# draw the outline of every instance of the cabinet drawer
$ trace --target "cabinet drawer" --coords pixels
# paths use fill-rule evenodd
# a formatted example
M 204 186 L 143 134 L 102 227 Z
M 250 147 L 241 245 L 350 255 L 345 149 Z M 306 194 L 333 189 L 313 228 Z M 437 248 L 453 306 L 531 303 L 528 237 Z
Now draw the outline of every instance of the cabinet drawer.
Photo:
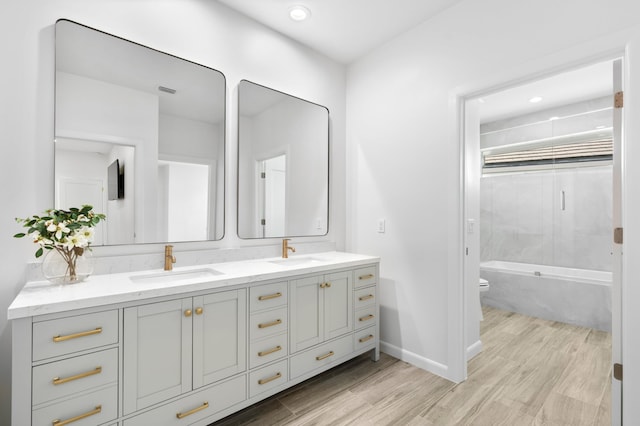
M 361 268 L 354 270 L 355 278 L 354 276 L 355 283 L 355 287 L 359 287 L 364 286 L 375 284 L 377 281 L 377 276 L 376 266 L 369 266 L 367 267 Z
M 376 301 L 376 290 L 375 286 L 371 286 L 373 287 L 368 287 L 359 289 L 354 292 L 354 304 L 356 310 L 369 306 L 375 305 Z
M 33 411 L 32 426 L 51 426 L 57 420 L 61 422 L 67 421 L 74 426 L 87 426 L 101 424 L 117 418 L 117 384 L 95 392 L 88 393 L 84 393 L 72 399 L 70 399 L 39 409 Z
M 356 330 L 366 327 L 371 326 L 375 324 L 377 320 L 376 315 L 377 313 L 376 306 L 372 306 L 365 308 L 355 311 L 355 326 Z
M 370 347 L 374 347 L 377 340 L 376 326 L 360 330 L 358 330 L 354 335 L 354 346 L 356 351 L 365 348 Z
M 33 323 L 33 360 L 35 361 L 112 344 L 118 342 L 118 314 L 117 310 L 108 311 Z
M 251 341 L 287 331 L 288 327 L 287 326 L 288 322 L 287 307 L 251 315 L 250 320 L 250 337 Z
M 118 352 L 115 348 L 108 350 L 80 356 L 34 367 L 32 377 L 32 402 L 34 406 L 54 399 L 89 390 L 93 388 L 111 383 L 117 383 L 118 375 Z
M 353 337 L 351 333 L 345 336 L 336 340 L 322 344 L 317 347 L 304 352 L 291 358 L 290 373 L 291 380 L 295 378 L 309 372 L 332 363 L 349 354 L 353 351 Z
M 288 300 L 287 287 L 287 282 L 281 282 L 277 283 L 257 286 L 250 289 L 250 312 L 278 307 L 279 306 L 286 305 Z
M 278 359 L 287 355 L 288 353 L 288 335 L 285 333 L 254 342 L 250 343 L 250 354 L 249 358 L 250 368 L 254 368 L 264 364 Z
M 250 398 L 276 387 L 285 384 L 288 380 L 288 363 L 286 359 L 277 363 L 260 369 L 249 374 L 249 388 Z
M 186 425 L 201 421 L 207 417 L 243 401 L 246 399 L 246 376 L 243 375 L 170 403 L 159 406 L 147 412 L 124 421 L 122 426 L 177 425 Z

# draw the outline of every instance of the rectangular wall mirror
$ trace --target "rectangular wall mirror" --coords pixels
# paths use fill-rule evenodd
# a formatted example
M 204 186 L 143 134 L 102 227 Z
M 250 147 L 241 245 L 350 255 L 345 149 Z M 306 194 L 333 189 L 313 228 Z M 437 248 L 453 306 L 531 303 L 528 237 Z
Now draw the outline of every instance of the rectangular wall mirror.
M 329 110 L 325 107 L 242 79 L 239 85 L 238 160 L 238 236 L 245 239 L 314 236 L 326 235 L 328 231 L 329 169 Z
M 59 20 L 56 24 L 55 132 L 55 207 L 63 209 L 84 204 L 92 204 L 95 211 L 106 214 L 107 220 L 96 230 L 95 245 L 105 245 L 213 240 L 221 239 L 224 233 L 225 77 L 221 72 L 138 44 L 68 20 Z

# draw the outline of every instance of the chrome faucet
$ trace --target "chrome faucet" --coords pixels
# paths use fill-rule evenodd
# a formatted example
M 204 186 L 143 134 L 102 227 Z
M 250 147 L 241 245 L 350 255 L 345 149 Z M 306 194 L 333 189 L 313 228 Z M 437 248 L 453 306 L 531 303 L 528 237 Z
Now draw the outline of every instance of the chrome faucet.
M 173 264 L 176 263 L 176 259 L 174 255 L 173 257 L 172 250 L 173 246 L 171 245 L 166 245 L 165 247 L 164 266 L 164 270 L 167 271 L 171 271 L 173 268 Z
M 290 241 L 290 239 L 283 239 L 282 244 L 282 258 L 288 258 L 288 251 L 290 250 L 293 252 L 297 251 L 295 249 L 295 248 L 288 245 L 288 241 Z

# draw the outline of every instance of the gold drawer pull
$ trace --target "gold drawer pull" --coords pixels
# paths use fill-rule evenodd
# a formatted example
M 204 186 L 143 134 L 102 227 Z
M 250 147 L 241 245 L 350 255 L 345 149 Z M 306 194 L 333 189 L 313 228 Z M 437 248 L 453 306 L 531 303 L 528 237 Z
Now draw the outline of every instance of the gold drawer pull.
M 364 317 L 359 318 L 359 322 L 360 320 L 361 322 L 370 320 L 374 318 L 374 315 L 370 314 Z
M 324 283 L 320 284 L 320 288 L 329 288 L 331 287 L 331 283 L 329 282 Z
M 281 297 L 282 295 L 282 293 L 281 292 L 277 292 L 277 293 L 269 295 L 259 296 L 258 299 L 259 301 L 263 301 Z
M 266 356 L 279 351 L 283 349 L 282 348 L 281 346 L 277 346 L 271 349 L 259 352 L 258 351 L 258 356 L 261 357 Z
M 265 328 L 281 324 L 282 322 L 281 318 L 271 322 L 266 323 L 262 323 L 258 325 L 258 328 L 262 329 Z
M 209 407 L 209 402 L 205 402 L 200 406 L 184 413 L 177 413 L 176 416 L 178 419 L 182 419 L 186 417 L 196 413 Z
M 277 374 L 271 377 L 264 379 L 260 379 L 258 382 L 259 385 L 263 385 L 275 380 L 276 380 L 282 377 L 282 375 L 279 371 Z
M 366 342 L 374 338 L 374 336 L 373 335 L 369 335 L 365 337 L 359 339 L 359 342 L 362 343 Z
M 203 312 L 203 308 L 201 307 L 197 307 L 195 311 L 196 315 L 201 315 Z
M 94 375 L 99 374 L 102 372 L 102 367 L 97 367 L 93 370 L 65 378 L 61 378 L 57 377 L 53 379 L 53 384 L 56 385 L 64 384 L 65 383 L 83 378 Z
M 102 409 L 102 405 L 98 405 L 92 410 L 88 412 L 66 420 L 54 420 L 52 423 L 53 426 L 63 426 L 83 419 L 100 413 Z
M 184 316 L 187 317 L 191 317 L 192 315 L 192 310 L 190 309 L 188 309 L 184 311 Z
M 374 274 L 368 274 L 360 276 L 359 275 L 359 280 L 365 280 L 374 278 Z
M 91 335 L 100 334 L 102 331 L 102 327 L 95 328 L 97 329 L 77 333 L 68 335 L 60 336 L 62 335 L 54 336 L 52 341 L 56 342 L 60 342 L 65 341 L 76 338 L 83 337 Z
M 318 356 L 316 358 L 317 361 L 320 361 L 330 357 L 336 354 L 332 351 L 330 351 L 330 352 L 324 355 Z
M 374 295 L 370 294 L 369 295 L 363 296 L 362 295 L 359 299 L 359 301 L 364 301 L 374 298 Z

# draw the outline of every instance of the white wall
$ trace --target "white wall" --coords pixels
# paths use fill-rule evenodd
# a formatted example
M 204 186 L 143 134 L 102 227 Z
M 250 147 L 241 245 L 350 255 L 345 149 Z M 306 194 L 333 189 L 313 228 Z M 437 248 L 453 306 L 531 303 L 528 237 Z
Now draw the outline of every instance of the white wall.
M 245 78 L 326 106 L 332 111 L 332 186 L 331 201 L 332 227 L 328 237 L 297 241 L 335 241 L 339 249 L 344 247 L 345 207 L 345 80 L 344 67 L 245 18 L 210 0 L 160 0 L 152 2 L 128 2 L 69 0 L 27 0 L 4 4 L 0 19 L 0 49 L 3 58 L 0 79 L 7 82 L 0 105 L 0 118 L 3 135 L 0 178 L 4 184 L 0 188 L 3 207 L 0 213 L 0 270 L 2 274 L 0 289 L 0 312 L 4 312 L 24 283 L 27 263 L 33 260 L 33 247 L 27 240 L 13 240 L 12 235 L 20 231 L 13 218 L 36 214 L 53 205 L 54 45 L 54 24 L 58 18 L 67 18 L 222 71 L 227 77 L 227 121 L 226 138 L 229 148 L 226 153 L 226 212 L 225 239 L 217 243 L 177 244 L 174 249 L 180 263 L 180 251 L 192 248 L 234 247 L 261 244 L 255 241 L 244 242 L 236 237 L 236 212 L 235 185 L 237 84 Z M 11 331 L 5 315 L 0 315 L 0 424 L 9 424 L 10 413 Z M 94 256 L 117 254 L 162 253 L 162 244 L 94 248 Z M 263 244 L 277 244 L 276 239 Z
M 452 333 L 460 329 L 454 309 L 458 304 L 462 266 L 461 223 L 461 168 L 457 96 L 476 93 L 564 67 L 577 64 L 614 51 L 623 52 L 627 41 L 637 38 L 640 30 L 630 28 L 640 23 L 640 5 L 636 0 L 588 1 L 556 1 L 465 0 L 375 50 L 348 67 L 347 92 L 349 191 L 348 250 L 381 255 L 381 337 L 387 348 L 415 363 L 453 378 L 460 378 L 455 363 L 459 353 Z M 626 191 L 627 209 L 638 208 L 638 194 Z M 386 218 L 387 233 L 376 233 L 377 218 Z M 630 163 L 640 161 L 638 148 L 626 150 Z M 640 80 L 640 64 L 636 64 L 635 73 L 632 77 Z M 632 99 L 625 112 L 625 117 L 634 108 Z M 627 182 L 639 181 L 630 178 L 631 170 L 627 169 Z M 637 240 L 628 241 L 626 228 L 625 241 L 640 246 Z

